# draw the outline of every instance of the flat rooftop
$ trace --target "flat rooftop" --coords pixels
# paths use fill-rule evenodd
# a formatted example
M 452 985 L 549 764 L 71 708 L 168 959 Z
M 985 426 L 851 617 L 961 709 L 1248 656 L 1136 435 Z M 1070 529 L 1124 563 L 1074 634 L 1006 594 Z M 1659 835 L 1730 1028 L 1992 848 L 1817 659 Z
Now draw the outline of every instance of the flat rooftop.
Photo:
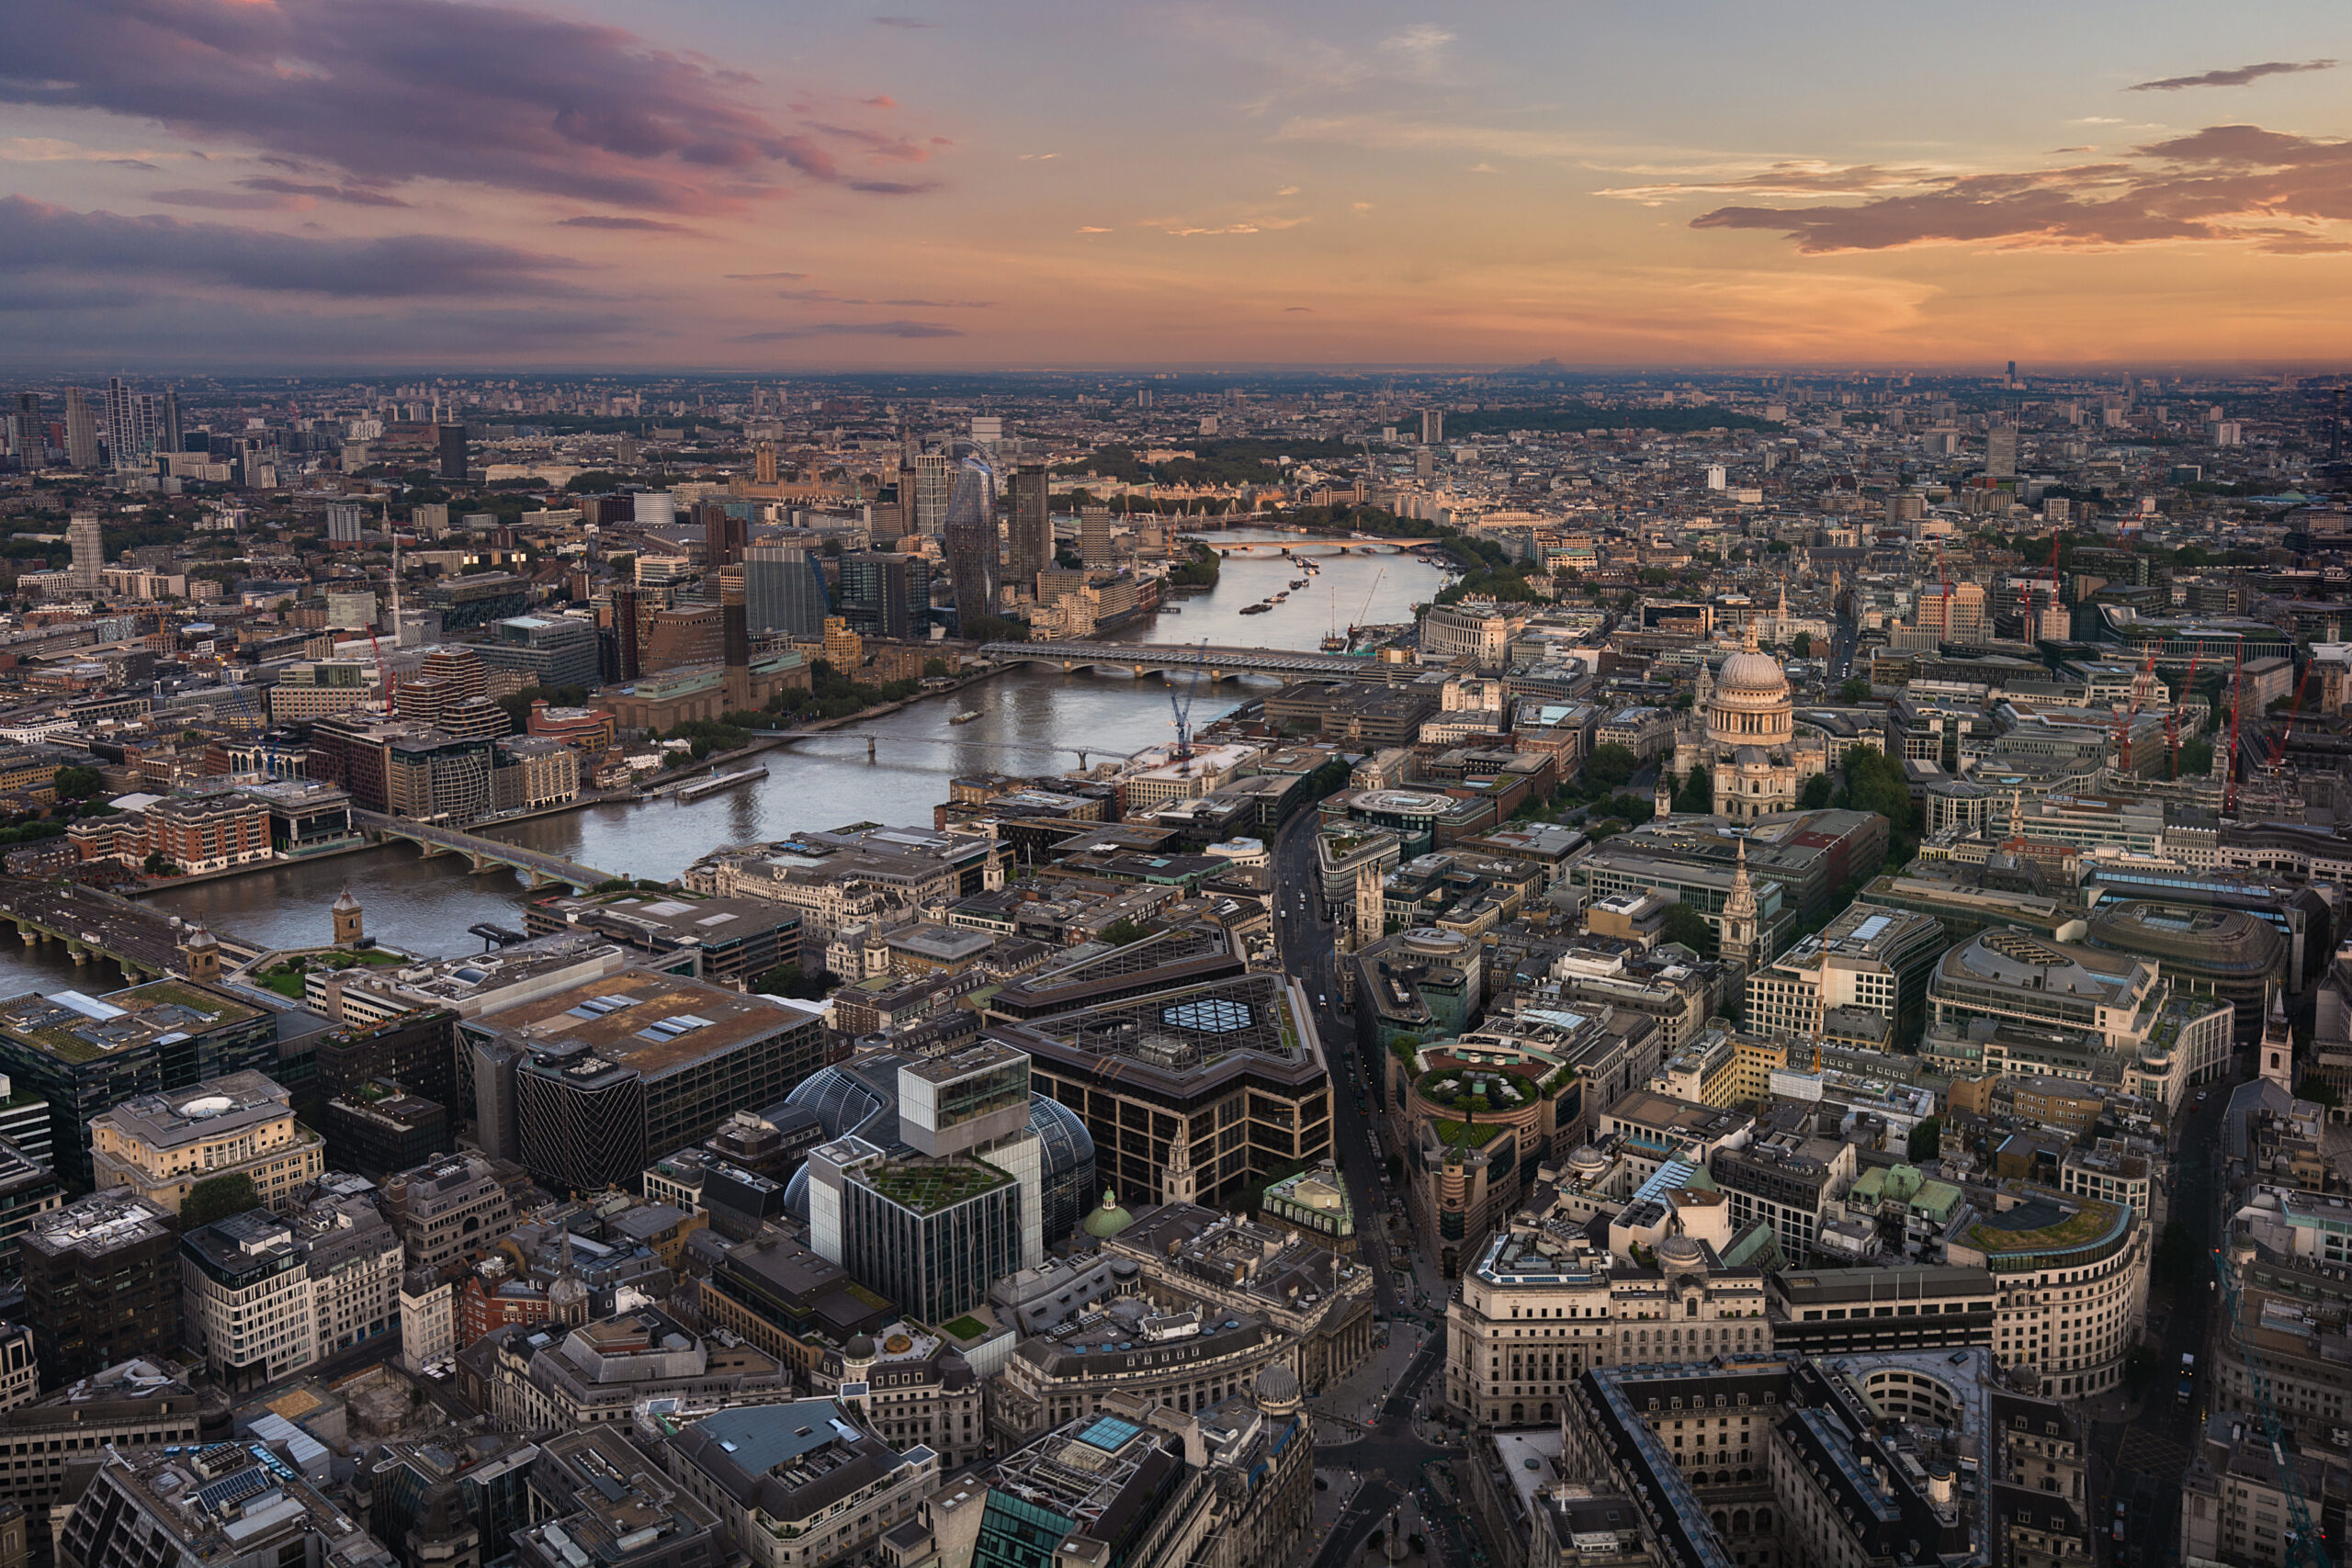
M 820 1010 L 735 992 L 685 977 L 639 970 L 610 975 L 497 1010 L 487 1021 L 526 1045 L 585 1043 L 597 1057 L 651 1077 L 706 1058 L 715 1052 L 818 1021 Z
M 175 1041 L 201 1032 L 261 1017 L 260 1010 L 220 993 L 180 981 L 158 981 L 94 998 L 71 989 L 47 995 L 30 993 L 0 1003 L 0 1032 L 71 1064 L 80 1065 L 144 1045 Z

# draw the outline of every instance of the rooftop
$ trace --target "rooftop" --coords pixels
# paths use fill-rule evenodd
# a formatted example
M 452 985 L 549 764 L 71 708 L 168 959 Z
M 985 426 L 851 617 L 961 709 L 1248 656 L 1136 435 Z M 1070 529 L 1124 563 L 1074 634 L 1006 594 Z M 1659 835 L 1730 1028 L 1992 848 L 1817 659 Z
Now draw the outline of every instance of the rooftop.
M 0 1032 L 74 1066 L 87 1064 L 126 1050 L 174 1042 L 210 1029 L 260 1017 L 260 1010 L 226 995 L 181 981 L 158 981 L 95 998 L 69 989 L 51 994 L 28 993 L 0 1003 Z
M 733 1046 L 814 1023 L 820 1015 L 815 1008 L 740 993 L 689 978 L 648 971 L 631 971 L 606 976 L 499 1010 L 489 1021 L 527 1047 L 583 1046 L 598 1059 L 653 1077 L 680 1068 Z

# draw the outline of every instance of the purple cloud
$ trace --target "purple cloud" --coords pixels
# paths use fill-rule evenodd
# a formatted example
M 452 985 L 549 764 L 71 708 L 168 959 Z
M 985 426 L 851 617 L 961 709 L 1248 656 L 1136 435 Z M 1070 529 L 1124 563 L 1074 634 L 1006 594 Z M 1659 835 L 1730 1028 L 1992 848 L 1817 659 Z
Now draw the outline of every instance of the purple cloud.
M 822 322 L 790 328 L 774 329 L 736 336 L 729 341 L 749 344 L 842 336 L 876 336 L 906 339 L 948 338 L 966 335 L 962 330 L 946 324 L 903 320 L 873 322 Z
M 2335 68 L 2339 62 L 2333 59 L 2317 59 L 2298 62 L 2270 62 L 2233 68 L 2210 70 L 2197 74 L 2165 78 L 2132 85 L 2123 90 L 2137 92 L 2158 91 L 2169 92 L 2206 86 L 2242 86 L 2268 76 L 2324 71 Z
M 404 209 L 412 204 L 386 193 L 364 186 L 300 183 L 272 176 L 243 179 L 237 183 L 245 189 L 303 197 L 351 206 Z
M 621 231 L 652 231 L 691 233 L 695 231 L 688 225 L 644 218 L 598 215 L 582 215 L 558 220 L 560 226 Z
M 1693 228 L 1771 231 L 1783 233 L 1804 254 L 1884 249 L 1927 243 L 1999 243 L 2007 244 L 2124 245 L 2182 240 L 2250 242 L 2274 254 L 2316 254 L 2327 244 L 2302 230 L 2279 230 L 2281 220 L 2352 221 L 2352 141 L 2321 140 L 2245 125 L 2222 125 L 2131 150 L 2131 162 L 1918 179 L 1912 190 L 1842 206 L 1723 206 L 1690 220 Z
M 149 199 L 160 204 L 222 210 L 261 211 L 285 209 L 301 205 L 299 199 L 289 195 L 199 189 L 174 189 L 149 192 Z
M 159 286 L 198 285 L 268 293 L 309 294 L 345 299 L 442 297 L 575 296 L 582 291 L 548 275 L 573 269 L 564 258 L 442 235 L 408 235 L 369 239 L 311 238 L 157 216 L 125 217 L 103 211 L 79 212 L 13 196 L 0 198 L 0 269 L 81 279 L 93 276 L 153 278 Z
M 625 207 L 682 212 L 718 212 L 780 193 L 790 177 L 861 188 L 840 166 L 843 155 L 906 159 L 898 137 L 780 123 L 743 96 L 739 77 L 650 47 L 628 31 L 472 0 L 278 0 L 264 6 L 226 0 L 87 0 L 63 8 L 0 7 L 0 102 L 100 111 L 161 121 L 190 141 L 232 141 L 288 163 L 331 166 L 362 186 L 428 178 Z M 877 194 L 909 193 L 880 182 Z

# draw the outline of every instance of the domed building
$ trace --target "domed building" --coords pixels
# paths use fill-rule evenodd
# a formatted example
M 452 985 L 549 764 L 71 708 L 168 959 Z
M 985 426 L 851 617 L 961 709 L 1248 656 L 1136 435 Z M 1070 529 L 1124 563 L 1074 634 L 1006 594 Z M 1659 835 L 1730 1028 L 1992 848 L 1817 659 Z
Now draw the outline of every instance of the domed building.
M 1713 812 L 1737 823 L 1795 807 L 1804 781 L 1827 768 L 1826 751 L 1818 736 L 1797 736 L 1791 686 L 1780 663 L 1758 648 L 1753 622 L 1747 626 L 1743 648 L 1727 659 L 1713 678 L 1702 666 L 1696 704 L 1678 732 L 1671 771 L 1679 778 L 1704 768 L 1712 778 Z M 1662 773 L 1659 788 L 1661 801 L 1668 800 L 1670 783 Z
M 792 1089 L 786 1103 L 809 1110 L 818 1117 L 828 1142 L 853 1133 L 883 1149 L 901 1145 L 897 1102 L 899 1068 L 911 1058 L 885 1051 L 820 1069 Z M 1089 1214 L 1096 1187 L 1096 1146 L 1079 1115 L 1034 1089 L 1029 1096 L 1028 1131 L 1037 1139 L 1041 1156 L 1039 1191 L 1042 1235 L 1049 1246 L 1073 1235 Z M 786 1213 L 804 1222 L 809 1218 L 808 1169 L 805 1163 L 789 1178 L 782 1201 Z
M 1083 1223 L 1083 1228 L 1087 1235 L 1100 1240 L 1106 1240 L 1123 1232 L 1136 1223 L 1133 1214 L 1117 1204 L 1114 1192 L 1106 1188 L 1101 1204 L 1089 1214 Z

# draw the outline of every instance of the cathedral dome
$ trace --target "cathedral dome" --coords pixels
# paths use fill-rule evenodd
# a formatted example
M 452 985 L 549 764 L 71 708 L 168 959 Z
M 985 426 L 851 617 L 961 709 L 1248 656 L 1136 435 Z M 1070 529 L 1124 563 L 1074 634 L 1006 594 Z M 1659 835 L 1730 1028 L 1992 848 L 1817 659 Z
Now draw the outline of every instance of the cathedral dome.
M 1762 696 L 1785 700 L 1791 688 L 1781 664 L 1768 654 L 1756 650 L 1742 650 L 1727 659 L 1713 682 L 1713 694 L 1718 700 L 1726 695 Z

